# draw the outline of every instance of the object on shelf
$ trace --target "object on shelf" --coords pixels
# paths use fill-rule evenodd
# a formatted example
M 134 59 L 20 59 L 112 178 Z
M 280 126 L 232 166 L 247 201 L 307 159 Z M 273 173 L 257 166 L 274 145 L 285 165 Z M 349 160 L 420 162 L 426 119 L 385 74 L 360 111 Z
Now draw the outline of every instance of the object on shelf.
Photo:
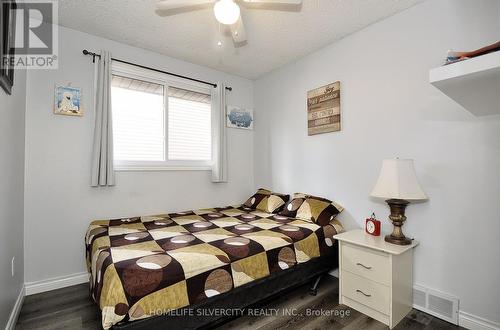
M 495 43 L 473 51 L 465 52 L 459 52 L 451 50 L 448 51 L 446 60 L 444 65 L 446 65 L 466 60 L 472 58 L 484 55 L 493 52 L 500 51 L 500 41 Z

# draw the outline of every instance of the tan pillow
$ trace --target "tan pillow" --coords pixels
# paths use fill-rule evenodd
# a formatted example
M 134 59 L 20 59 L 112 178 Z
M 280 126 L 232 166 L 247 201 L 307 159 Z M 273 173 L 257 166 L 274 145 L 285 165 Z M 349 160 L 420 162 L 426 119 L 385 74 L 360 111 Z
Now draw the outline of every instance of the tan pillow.
M 275 193 L 271 191 L 266 189 L 261 188 L 243 204 L 245 206 L 254 209 L 269 213 L 274 213 L 280 211 L 282 207 L 289 199 L 289 195 Z
M 280 213 L 280 215 L 297 218 L 303 220 L 312 222 L 322 226 L 326 225 L 333 221 L 338 214 L 343 211 L 343 207 L 337 203 L 327 199 L 315 196 L 297 193 L 292 200 L 285 205 L 284 209 Z

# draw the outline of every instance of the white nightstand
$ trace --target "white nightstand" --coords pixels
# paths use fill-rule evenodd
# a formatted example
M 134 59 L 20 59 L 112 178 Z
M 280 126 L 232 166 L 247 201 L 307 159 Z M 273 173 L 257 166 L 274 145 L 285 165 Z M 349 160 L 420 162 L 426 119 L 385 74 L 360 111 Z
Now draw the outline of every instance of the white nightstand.
M 367 234 L 364 230 L 358 229 L 339 234 L 333 237 L 339 241 L 339 303 L 353 308 L 387 325 L 392 329 L 412 310 L 412 283 L 413 248 L 419 244 L 415 240 L 411 245 L 403 246 L 386 243 L 383 235 L 377 237 Z

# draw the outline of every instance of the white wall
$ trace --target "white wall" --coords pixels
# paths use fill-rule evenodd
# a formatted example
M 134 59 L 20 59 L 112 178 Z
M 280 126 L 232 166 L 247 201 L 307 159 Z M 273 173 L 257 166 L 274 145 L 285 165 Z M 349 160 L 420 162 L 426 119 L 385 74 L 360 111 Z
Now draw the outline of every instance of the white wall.
M 13 93 L 9 96 L 0 87 L 0 328 L 5 328 L 7 321 L 24 282 L 23 239 L 24 161 L 25 124 L 24 126 L 26 98 L 26 71 L 16 70 L 14 80 Z M 11 274 L 11 258 L 15 256 L 15 273 L 13 278 Z
M 500 28 L 500 4 L 493 0 L 431 0 L 369 27 L 319 51 L 269 74 L 255 82 L 255 171 L 256 186 L 268 186 L 278 191 L 311 193 L 339 200 L 346 208 L 341 218 L 348 228 L 360 226 L 373 210 L 383 222 L 385 233 L 392 228 L 387 220 L 388 208 L 382 203 L 370 199 L 369 194 L 377 178 L 382 159 L 396 156 L 414 158 L 418 175 L 430 199 L 427 203 L 409 206 L 405 233 L 421 242 L 415 254 L 415 282 L 460 297 L 460 310 L 500 322 L 500 277 L 498 216 L 500 212 L 500 116 L 478 119 L 428 83 L 428 69 L 441 65 L 448 49 L 473 49 L 498 40 Z M 342 81 L 342 132 L 307 137 L 306 91 L 337 80 Z
M 234 88 L 228 95 L 228 103 L 251 107 L 253 103 L 253 86 L 251 81 L 188 63 L 65 28 L 60 28 L 59 70 L 29 71 L 27 84 L 26 149 L 25 240 L 26 282 L 30 282 L 68 275 L 85 271 L 84 252 L 84 235 L 91 219 L 150 214 L 204 207 L 222 206 L 232 203 L 240 203 L 253 192 L 253 133 L 248 131 L 230 129 L 228 134 L 229 166 L 229 184 L 212 184 L 209 171 L 165 172 L 117 172 L 117 186 L 109 188 L 90 188 L 90 166 L 93 124 L 92 88 L 93 76 L 92 59 L 81 54 L 84 48 L 96 51 L 107 49 L 111 51 L 114 57 L 210 81 L 225 81 Z M 86 111 L 82 118 L 52 115 L 54 84 L 70 84 L 83 88 L 83 103 Z

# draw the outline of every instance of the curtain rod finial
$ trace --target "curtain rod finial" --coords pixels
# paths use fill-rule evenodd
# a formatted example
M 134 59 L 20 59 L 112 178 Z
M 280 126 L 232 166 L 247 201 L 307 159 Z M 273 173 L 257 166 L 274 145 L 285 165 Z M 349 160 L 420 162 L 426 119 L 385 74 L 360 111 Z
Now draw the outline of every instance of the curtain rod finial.
M 100 56 L 98 54 L 91 52 L 86 49 L 85 49 L 81 52 L 85 55 L 91 55 L 93 59 L 93 63 L 95 63 L 95 60 L 96 56 Z

